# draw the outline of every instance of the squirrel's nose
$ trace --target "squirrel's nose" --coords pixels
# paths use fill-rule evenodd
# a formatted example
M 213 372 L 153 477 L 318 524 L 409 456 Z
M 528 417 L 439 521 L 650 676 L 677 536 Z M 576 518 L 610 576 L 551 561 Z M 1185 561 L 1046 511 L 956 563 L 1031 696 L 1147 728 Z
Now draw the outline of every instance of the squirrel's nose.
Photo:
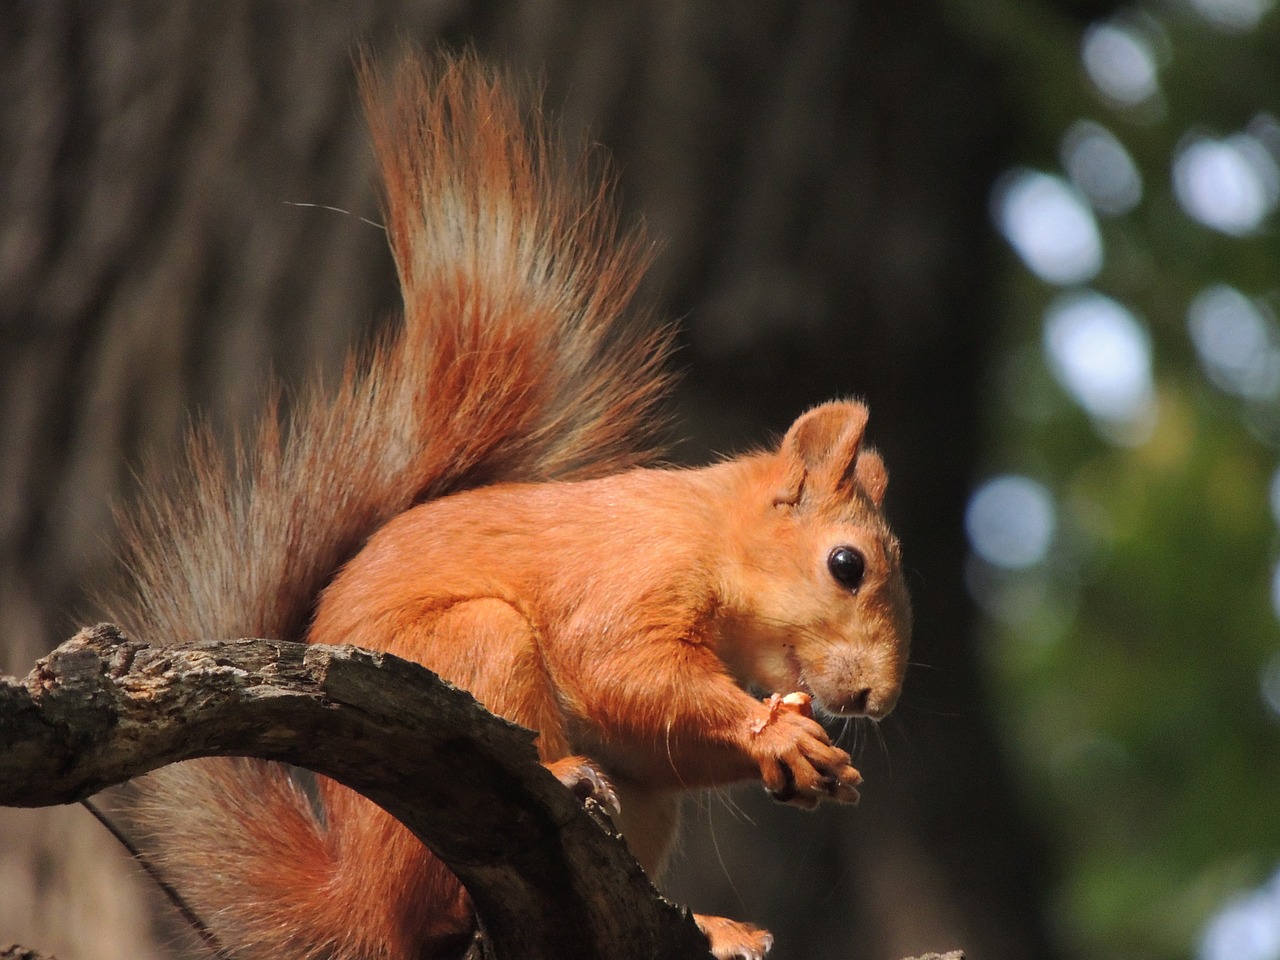
M 851 693 L 830 705 L 833 712 L 843 716 L 861 716 L 867 714 L 871 693 L 870 687 L 865 687 Z

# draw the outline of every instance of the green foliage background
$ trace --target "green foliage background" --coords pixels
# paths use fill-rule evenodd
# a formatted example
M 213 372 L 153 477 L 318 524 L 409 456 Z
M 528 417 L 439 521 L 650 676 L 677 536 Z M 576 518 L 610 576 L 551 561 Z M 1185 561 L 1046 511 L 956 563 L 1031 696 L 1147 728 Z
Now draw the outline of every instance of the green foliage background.
M 1280 238 L 1273 213 L 1252 233 L 1235 237 L 1201 225 L 1183 211 L 1175 194 L 1170 163 L 1191 131 L 1218 138 L 1238 132 L 1259 115 L 1280 116 L 1280 11 L 1270 10 L 1253 29 L 1226 30 L 1185 3 L 1143 3 L 1107 15 L 1149 37 L 1160 66 L 1157 102 L 1123 108 L 1102 97 L 1081 66 L 1081 27 L 1022 4 L 961 5 L 973 25 L 1023 74 L 1030 127 L 1020 158 L 1026 167 L 1065 177 L 1059 153 L 1062 132 L 1078 118 L 1101 123 L 1125 145 L 1143 175 L 1143 200 L 1127 215 L 1098 218 L 1106 260 L 1090 287 L 1124 304 L 1147 326 L 1151 340 L 1157 418 L 1150 437 L 1132 447 L 1108 442 L 1050 372 L 1042 345 L 1042 315 L 1061 290 L 1039 280 L 1010 252 L 1004 345 L 990 372 L 991 473 L 1019 473 L 1045 484 L 1055 499 L 1058 523 L 1049 556 L 1033 568 L 1004 572 L 975 560 L 971 580 L 987 615 L 989 669 L 1004 705 L 1005 732 L 1037 809 L 1043 810 L 1065 870 L 1057 891 L 1056 918 L 1066 945 L 1082 957 L 1136 959 L 1193 956 L 1205 923 L 1234 896 L 1267 880 L 1280 862 L 1280 720 L 1262 696 L 1263 676 L 1280 649 L 1271 583 L 1278 552 L 1276 522 L 1268 506 L 1280 435 L 1280 406 L 1275 395 L 1245 401 L 1214 386 L 1202 369 L 1186 323 L 1188 303 L 1204 287 L 1226 283 L 1265 305 L 1280 296 Z

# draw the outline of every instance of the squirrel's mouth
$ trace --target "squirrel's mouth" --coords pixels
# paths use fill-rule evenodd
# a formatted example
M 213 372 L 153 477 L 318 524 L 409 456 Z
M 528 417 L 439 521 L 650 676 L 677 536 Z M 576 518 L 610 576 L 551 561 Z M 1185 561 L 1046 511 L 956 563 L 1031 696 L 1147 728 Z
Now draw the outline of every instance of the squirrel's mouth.
M 792 648 L 786 651 L 786 662 L 792 678 L 792 685 L 795 691 L 779 691 L 785 693 L 797 691 L 805 693 L 813 698 L 815 705 L 823 707 L 822 698 L 816 694 L 805 677 L 802 664 L 794 649 Z
M 804 666 L 794 650 L 789 648 L 786 655 L 786 661 L 793 680 L 792 684 L 795 689 L 811 696 L 814 708 L 830 716 L 849 718 L 867 717 L 877 721 L 889 712 L 870 684 L 857 684 L 847 691 L 839 688 L 833 690 L 829 687 L 823 692 L 824 685 L 820 682 L 815 686 L 805 675 Z

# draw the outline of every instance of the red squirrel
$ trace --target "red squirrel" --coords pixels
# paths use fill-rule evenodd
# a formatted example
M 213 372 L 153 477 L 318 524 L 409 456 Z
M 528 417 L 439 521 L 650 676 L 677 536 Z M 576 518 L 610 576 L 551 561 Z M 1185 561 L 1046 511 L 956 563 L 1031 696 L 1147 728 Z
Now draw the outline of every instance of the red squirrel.
M 525 113 L 509 83 L 468 54 L 428 69 L 408 59 L 389 82 L 366 68 L 362 85 L 386 192 L 386 225 L 404 296 L 404 324 L 349 366 L 335 392 L 301 398 L 283 430 L 273 407 L 255 439 L 226 461 L 207 437 L 192 440 L 188 486 L 155 494 L 128 531 L 136 596 L 117 617 L 141 637 L 263 636 L 365 646 L 415 660 L 471 692 L 492 711 L 536 730 L 541 759 L 567 784 L 586 779 L 616 799 L 618 827 L 644 868 L 659 875 L 676 832 L 682 791 L 753 780 L 794 805 L 856 801 L 860 774 L 789 692 L 834 716 L 883 718 L 895 705 L 905 672 L 911 620 L 898 543 L 881 512 L 888 478 L 882 459 L 863 442 L 868 411 L 858 402 L 828 402 L 800 416 L 775 448 L 696 469 L 654 468 L 651 442 L 670 332 L 642 333 L 632 301 L 648 255 L 639 234 L 618 228 L 608 192 L 586 162 L 571 163 L 539 117 Z M 218 759 L 164 769 L 146 790 L 143 811 L 173 885 L 237 957 L 415 960 L 454 948 L 475 925 L 466 893 L 449 871 L 384 811 L 323 778 L 316 796 L 305 796 L 282 767 Z M 716 957 L 762 958 L 772 938 L 750 924 L 698 916 Z

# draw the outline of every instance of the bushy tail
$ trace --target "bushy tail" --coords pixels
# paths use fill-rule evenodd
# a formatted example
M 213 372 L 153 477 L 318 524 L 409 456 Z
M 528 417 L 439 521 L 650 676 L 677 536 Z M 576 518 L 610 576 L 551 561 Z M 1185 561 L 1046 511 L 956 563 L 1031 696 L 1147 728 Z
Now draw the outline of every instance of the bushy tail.
M 652 457 L 654 406 L 664 393 L 669 334 L 651 331 L 631 306 L 649 253 L 638 233 L 619 230 L 606 188 L 590 170 L 590 157 L 571 162 L 537 115 L 526 113 L 508 83 L 467 54 L 431 70 L 407 58 L 388 81 L 366 66 L 362 85 L 386 192 L 386 224 L 403 292 L 405 323 L 348 366 L 335 390 L 302 398 L 282 425 L 274 403 L 253 438 L 228 459 L 205 434 L 191 440 L 186 484 L 152 493 L 125 532 L 135 590 L 115 616 L 135 636 L 157 642 L 253 636 L 301 640 L 320 590 L 374 529 L 415 502 L 498 481 L 588 477 L 622 469 Z M 289 933 L 290 900 L 284 888 L 306 885 L 320 898 L 331 855 L 306 797 L 268 770 L 221 761 L 172 768 L 147 790 L 146 819 L 182 875 L 199 882 L 192 904 L 223 936 L 259 941 L 262 955 L 299 955 L 322 947 Z M 198 845 L 235 837 L 234 856 L 211 861 Z
M 467 54 L 432 71 L 406 59 L 388 83 L 366 67 L 362 84 L 386 191 L 386 224 L 403 291 L 405 324 L 348 367 L 335 392 L 303 398 L 283 427 L 273 407 L 254 437 L 228 462 L 206 436 L 191 441 L 188 485 L 152 497 L 126 534 L 137 599 L 119 617 L 142 637 L 176 640 L 251 634 L 299 640 L 319 590 L 371 531 L 415 502 L 495 481 L 578 478 L 615 471 L 652 456 L 653 406 L 667 388 L 662 372 L 669 336 L 638 322 L 629 309 L 648 256 L 640 236 L 618 230 L 607 189 L 590 176 L 587 159 L 569 163 L 536 114 L 526 114 L 507 83 Z

